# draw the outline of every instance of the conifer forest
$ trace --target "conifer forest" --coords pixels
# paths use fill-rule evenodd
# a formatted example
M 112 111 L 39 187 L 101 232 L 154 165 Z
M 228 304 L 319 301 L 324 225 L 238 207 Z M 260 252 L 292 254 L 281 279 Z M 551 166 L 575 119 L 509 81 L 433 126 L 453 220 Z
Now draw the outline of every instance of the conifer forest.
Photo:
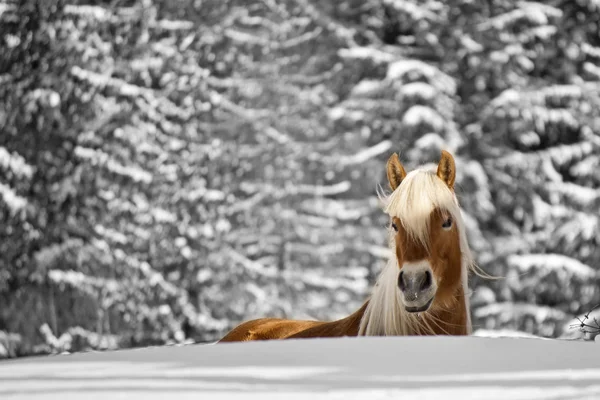
M 264 316 L 328 320 L 347 316 L 363 303 L 388 255 L 386 217 L 377 195 L 388 190 L 384 163 L 396 151 L 407 169 L 438 161 L 442 148 L 453 152 L 457 167 L 457 191 L 464 213 L 470 244 L 480 268 L 499 279 L 470 278 L 474 331 L 515 331 L 544 337 L 585 339 L 587 334 L 572 324 L 600 303 L 600 2 L 596 0 L 515 1 L 363 0 L 0 0 L 0 357 L 215 341 L 241 321 Z

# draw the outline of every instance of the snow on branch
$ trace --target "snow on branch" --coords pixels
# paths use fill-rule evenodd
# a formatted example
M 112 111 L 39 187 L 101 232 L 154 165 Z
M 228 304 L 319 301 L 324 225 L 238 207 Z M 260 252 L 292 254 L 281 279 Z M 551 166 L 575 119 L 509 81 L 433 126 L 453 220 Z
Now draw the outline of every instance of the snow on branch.
M 278 271 L 274 268 L 267 268 L 262 264 L 252 260 L 232 248 L 226 248 L 224 251 L 225 254 L 235 262 L 241 265 L 248 271 L 255 274 L 265 277 L 272 278 L 278 275 Z
M 539 132 L 546 132 L 546 127 L 550 124 L 563 124 L 572 129 L 579 127 L 580 123 L 568 109 L 552 109 L 540 106 L 533 106 L 528 109 L 521 111 L 520 115 L 523 120 L 532 122 L 536 127 Z
M 78 253 L 85 243 L 80 239 L 68 239 L 63 242 L 50 244 L 50 245 L 43 247 L 35 252 L 32 257 L 35 261 L 38 269 L 42 270 L 46 270 L 50 268 L 69 251 Z
M 600 89 L 600 85 L 596 82 L 585 82 L 581 84 L 549 85 L 539 89 L 532 90 L 520 91 L 513 89 L 506 89 L 491 101 L 487 107 L 488 111 L 500 108 L 517 107 L 520 111 L 523 107 L 524 102 L 543 107 L 547 107 L 547 102 L 558 102 L 558 100 L 579 100 L 587 93 L 594 96 Z
M 279 198 L 292 195 L 305 194 L 313 196 L 330 196 L 344 193 L 351 189 L 351 183 L 348 181 L 344 181 L 331 185 L 288 185 L 283 188 L 274 185 L 249 182 L 242 182 L 240 186 L 241 190 L 248 194 L 253 194 L 259 192 L 266 192 L 275 197 Z
M 153 180 L 152 174 L 140 168 L 133 166 L 124 166 L 103 151 L 79 146 L 75 147 L 75 155 L 82 159 L 90 161 L 92 165 L 104 166 L 108 170 L 114 174 L 126 177 L 133 180 L 134 182 L 149 183 Z
M 264 126 L 261 130 L 260 128 L 260 133 L 264 134 L 266 136 L 281 145 L 291 143 L 293 140 L 286 134 L 276 129 L 271 126 Z
M 353 39 L 356 33 L 356 29 L 349 28 L 329 17 L 327 13 L 323 12 L 313 5 L 310 0 L 295 0 L 301 9 L 309 18 L 320 26 L 326 29 L 339 39 L 345 43 L 347 47 L 356 47 L 358 43 Z
M 511 255 L 506 259 L 509 265 L 524 272 L 534 269 L 538 269 L 548 271 L 564 270 L 572 276 L 576 277 L 582 280 L 588 280 L 596 277 L 597 273 L 593 268 L 573 258 L 565 256 L 561 254 L 525 254 L 523 255 Z
M 366 279 L 342 279 L 338 277 L 334 278 L 328 277 L 320 273 L 312 271 L 306 272 L 300 272 L 286 271 L 283 276 L 287 281 L 294 282 L 300 281 L 310 288 L 313 289 L 325 289 L 329 291 L 341 290 L 342 289 L 358 294 L 366 294 L 368 287 L 368 283 Z
M 392 81 L 400 81 L 405 78 L 406 75 L 412 72 L 420 74 L 426 78 L 429 82 L 431 84 L 439 90 L 451 95 L 456 94 L 457 83 L 453 78 L 436 67 L 420 60 L 414 59 L 408 59 L 404 60 L 400 60 L 389 64 L 387 72 L 386 79 Z
M 120 79 L 101 74 L 91 71 L 83 69 L 75 65 L 71 70 L 71 74 L 80 80 L 85 81 L 93 86 L 103 89 L 101 88 L 109 87 L 115 89 L 121 95 L 127 97 L 134 97 L 151 95 L 154 96 L 152 90 L 150 89 L 130 84 Z
M 24 209 L 28 203 L 26 199 L 16 194 L 16 193 L 11 187 L 4 184 L 0 182 L 0 195 L 5 203 L 9 206 L 8 207 L 13 215 Z
M 346 59 L 355 60 L 353 59 L 362 60 L 370 60 L 377 64 L 389 63 L 397 59 L 398 56 L 388 52 L 381 50 L 369 47 L 365 47 L 357 46 L 359 47 L 346 48 L 338 50 L 338 54 L 341 58 Z
M 353 87 L 350 93 L 349 97 L 368 98 L 372 98 L 377 97 L 382 95 L 388 87 L 386 83 L 376 79 L 363 79 Z
M 422 124 L 426 124 L 430 125 L 432 130 L 436 132 L 442 132 L 445 125 L 445 120 L 437 111 L 430 107 L 417 104 L 409 108 L 404 114 L 401 122 L 406 126 L 414 127 Z
M 259 36 L 254 35 L 231 28 L 229 28 L 224 30 L 224 35 L 228 38 L 235 42 L 242 44 L 254 45 L 259 46 L 268 47 L 274 43 L 267 39 Z
M 595 63 L 589 62 L 584 62 L 583 66 L 583 70 L 588 73 L 588 74 L 593 76 L 593 78 L 597 80 L 600 79 L 600 67 L 598 67 Z
M 287 81 L 295 84 L 311 86 L 321 83 L 333 78 L 335 75 L 344 69 L 344 65 L 341 63 L 335 63 L 332 68 L 321 73 L 317 75 L 308 76 L 303 74 L 287 75 L 284 79 Z
M 574 176 L 579 177 L 583 177 L 588 175 L 591 171 L 595 171 L 600 170 L 600 159 L 594 155 L 591 155 L 578 162 L 570 168 L 569 172 Z
M 600 204 L 600 190 L 575 184 L 571 182 L 549 182 L 546 187 L 551 191 L 559 193 L 568 198 L 572 201 L 583 206 L 590 206 L 595 203 Z
M 520 43 L 527 43 L 536 40 L 547 41 L 551 39 L 558 31 L 556 26 L 543 25 L 545 26 L 538 26 L 525 31 L 524 33 L 517 35 L 516 40 Z
M 535 318 L 536 322 L 540 324 L 549 319 L 557 321 L 561 321 L 567 318 L 567 314 L 555 308 L 533 304 L 505 302 L 507 303 L 494 303 L 475 310 L 474 315 L 476 318 L 499 317 L 504 321 L 509 321 L 522 318 L 528 316 Z
M 506 236 L 502 236 L 495 238 L 493 242 L 494 250 L 494 254 L 497 256 L 508 256 L 513 254 L 516 252 L 527 252 L 546 244 L 549 236 L 553 234 L 553 232 L 543 231 L 537 231 L 530 233 L 520 234 L 517 236 L 514 234 L 510 234 Z
M 302 44 L 312 40 L 316 38 L 322 34 L 323 30 L 321 27 L 317 27 L 317 28 L 311 31 L 304 33 L 300 36 L 285 40 L 281 43 L 275 43 L 275 49 L 288 49 L 292 47 L 298 46 Z
M 300 208 L 307 212 L 326 217 L 334 218 L 341 221 L 348 221 L 357 220 L 369 214 L 374 208 L 369 206 L 350 208 L 342 201 L 323 198 L 318 199 L 311 199 L 308 201 L 301 202 Z
M 552 340 L 550 339 L 535 335 L 522 331 L 507 329 L 495 329 L 491 330 L 485 329 L 478 329 L 473 332 L 474 337 L 500 338 L 510 337 L 511 338 L 528 338 L 546 340 Z
M 232 215 L 238 212 L 250 210 L 256 207 L 263 200 L 269 195 L 263 192 L 259 192 L 241 201 L 236 202 L 226 209 L 227 215 Z
M 206 202 L 216 202 L 223 201 L 226 197 L 226 193 L 222 191 L 214 189 L 209 189 L 204 186 L 200 186 L 198 188 L 190 190 L 185 197 L 188 201 L 193 202 L 198 202 L 201 198 Z
M 134 99 L 137 105 L 150 116 L 153 114 L 153 110 L 157 109 L 161 112 L 169 116 L 174 116 L 186 121 L 191 115 L 191 111 L 187 111 L 182 109 L 165 97 L 157 97 L 152 89 L 147 88 L 131 84 L 123 80 L 83 69 L 75 65 L 71 70 L 71 74 L 78 79 L 87 82 L 93 86 L 102 89 L 109 88 L 116 91 L 119 95 Z M 147 102 L 147 106 L 140 100 L 140 96 Z
M 218 106 L 228 111 L 237 116 L 246 120 L 254 120 L 269 117 L 273 112 L 269 110 L 249 109 L 244 107 L 236 104 L 232 102 L 228 99 L 219 93 L 215 91 L 210 91 L 210 100 L 213 105 Z
M 127 255 L 122 249 L 117 249 L 112 252 L 113 257 L 117 260 L 124 263 L 128 267 L 139 271 L 148 281 L 151 287 L 158 287 L 166 294 L 175 297 L 187 299 L 187 294 L 184 290 L 173 284 L 165 280 L 162 274 L 154 269 L 148 262 L 139 260 L 132 256 Z M 108 247 L 107 242 L 95 240 L 94 245 L 101 250 L 106 250 Z
M 384 140 L 376 145 L 362 150 L 357 153 L 352 155 L 348 155 L 331 157 L 326 157 L 326 162 L 331 163 L 335 163 L 343 167 L 347 166 L 356 165 L 362 164 L 369 160 L 378 156 L 388 151 L 392 147 L 392 143 L 388 140 Z
M 72 270 L 61 270 L 53 269 L 48 271 L 48 277 L 54 284 L 63 284 L 82 291 L 90 295 L 95 296 L 99 290 L 115 292 L 122 286 L 114 280 L 88 276 L 80 272 Z
M 41 334 L 44 338 L 46 345 L 50 346 L 54 352 L 59 353 L 67 351 L 76 351 L 87 350 L 88 345 L 90 349 L 115 350 L 119 349 L 119 336 L 105 333 L 100 334 L 87 330 L 79 326 L 71 327 L 59 337 L 55 336 L 50 328 L 47 324 L 43 324 L 39 329 Z M 79 348 L 82 340 L 84 344 L 84 348 Z M 74 342 L 77 343 L 74 347 Z
M 549 18 L 560 18 L 563 14 L 562 10 L 551 6 L 536 2 L 519 2 L 518 8 L 496 16 L 478 25 L 481 30 L 486 30 L 492 28 L 499 31 L 503 31 L 508 30 L 508 27 L 513 25 L 520 21 L 527 21 L 532 24 L 537 25 L 547 25 L 549 22 Z
M 65 5 L 64 10 L 65 14 L 74 15 L 85 17 L 91 20 L 102 22 L 109 20 L 113 17 L 113 13 L 106 8 L 100 6 L 84 5 Z
M 402 96 L 402 98 L 407 99 L 414 99 L 418 98 L 430 101 L 432 101 L 439 95 L 439 91 L 433 86 L 425 82 L 421 82 L 417 81 L 401 85 L 398 89 L 398 94 Z
M 582 43 L 581 46 L 581 51 L 585 53 L 587 55 L 596 58 L 600 58 L 600 47 L 593 46 L 588 43 Z M 600 2 L 599 0 L 599 4 L 600 6 Z
M 254 28 L 258 27 L 262 27 L 272 32 L 276 32 L 280 30 L 281 25 L 261 16 L 251 16 L 247 15 L 240 15 L 235 19 L 238 23 L 245 26 Z
M 34 171 L 34 167 L 26 163 L 25 159 L 17 153 L 11 153 L 4 147 L 0 146 L 0 167 L 11 171 L 15 176 L 31 179 Z
M 114 229 L 106 227 L 100 224 L 94 226 L 95 232 L 99 235 L 105 238 L 109 239 L 113 242 L 122 245 L 126 245 L 128 242 L 128 237 L 122 233 Z
M 348 181 L 343 181 L 336 184 L 330 185 L 300 185 L 294 186 L 291 190 L 293 194 L 306 194 L 317 197 L 320 196 L 330 196 L 344 193 L 351 189 L 351 183 Z
M 561 166 L 581 160 L 599 149 L 594 148 L 594 144 L 589 142 L 578 142 L 572 144 L 555 146 L 544 150 L 539 153 L 541 157 L 550 157 L 554 163 Z
M 162 208 L 156 207 L 155 207 L 150 210 L 150 213 L 154 219 L 155 222 L 160 223 L 175 223 L 177 220 L 177 216 L 173 213 L 169 211 Z
M 384 4 L 392 6 L 396 11 L 401 12 L 407 14 L 415 21 L 425 20 L 426 19 L 431 20 L 435 20 L 439 19 L 438 14 L 412 1 L 402 0 L 384 0 Z M 433 3 L 435 5 L 439 5 L 436 8 L 440 8 L 439 6 L 442 3 L 436 2 L 427 2 L 427 4 Z
M 587 241 L 593 240 L 594 238 L 600 230 L 600 219 L 597 215 L 592 215 L 588 213 L 578 212 L 571 220 L 561 226 L 557 231 L 553 232 L 555 237 L 564 239 L 566 243 L 568 243 L 574 247 L 580 244 L 582 240 Z
M 571 144 L 554 146 L 534 153 L 526 153 L 514 151 L 493 161 L 497 165 L 504 167 L 517 165 L 521 168 L 526 169 L 535 169 L 542 162 L 547 159 L 551 159 L 555 164 L 561 166 L 575 162 L 583 159 L 594 152 L 595 144 L 588 142 L 580 142 Z
M 158 20 L 152 24 L 152 26 L 159 29 L 168 31 L 172 31 L 189 30 L 194 28 L 194 23 L 190 21 L 182 20 Z
M 387 260 L 393 256 L 393 252 L 390 248 L 377 245 L 365 244 L 359 243 L 355 245 L 355 249 L 359 251 L 363 251 L 375 257 L 380 259 Z

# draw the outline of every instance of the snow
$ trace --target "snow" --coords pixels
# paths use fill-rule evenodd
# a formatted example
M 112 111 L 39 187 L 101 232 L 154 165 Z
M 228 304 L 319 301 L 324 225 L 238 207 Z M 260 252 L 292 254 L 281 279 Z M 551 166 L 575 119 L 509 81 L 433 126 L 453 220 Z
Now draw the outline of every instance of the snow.
M 593 396 L 600 394 L 600 386 L 593 386 L 582 388 L 571 386 L 554 387 L 551 394 L 547 389 L 533 386 L 520 388 L 473 386 L 467 388 L 443 387 L 424 389 L 390 389 L 368 390 L 335 390 L 324 393 L 304 392 L 284 390 L 273 392 L 262 391 L 260 386 L 255 388 L 251 385 L 231 385 L 228 390 L 210 392 L 209 399 L 214 400 L 228 399 L 261 400 L 279 400 L 283 399 L 302 400 L 309 398 L 313 400 L 390 400 L 400 398 L 404 400 L 433 400 L 446 399 L 477 400 L 481 399 L 492 400 L 543 400 L 573 398 L 584 400 L 598 398 Z M 198 394 L 187 385 L 186 389 L 177 389 L 183 383 L 176 381 L 169 385 L 177 395 L 177 399 L 198 399 Z M 86 395 L 85 399 L 105 399 L 120 393 L 108 388 L 104 388 Z M 138 392 L 141 398 L 149 400 L 163 398 L 165 390 L 157 392 L 147 389 Z M 66 392 L 60 396 L 63 400 L 75 399 L 80 400 L 79 394 Z M 55 399 L 51 393 L 40 393 L 35 399 Z M 21 397 L 9 396 L 5 399 L 16 399 Z M 216 385 L 206 385 L 206 390 L 210 391 L 210 386 L 220 386 Z M 252 391 L 250 393 L 243 391 L 244 389 Z
M 390 63 L 388 67 L 386 79 L 392 81 L 402 80 L 406 75 L 412 72 L 420 74 L 428 79 L 429 83 L 449 94 L 454 94 L 456 91 L 456 83 L 453 78 L 446 74 L 436 67 L 422 61 L 414 59 L 409 59 L 407 60 L 402 60 Z
M 369 59 L 376 63 L 385 63 L 393 61 L 395 57 L 394 55 L 380 50 L 368 47 L 358 47 L 346 48 L 338 50 L 338 55 L 343 58 L 354 59 Z
M 535 268 L 539 268 L 548 271 L 561 270 L 565 270 L 571 275 L 583 280 L 593 278 L 596 276 L 597 272 L 592 268 L 576 259 L 559 254 L 527 254 L 523 255 L 513 255 L 508 257 L 508 264 L 524 272 Z
M 34 171 L 34 167 L 26 163 L 25 159 L 17 153 L 11 153 L 4 147 L 0 146 L 0 168 L 7 169 L 11 171 L 15 176 L 26 178 L 30 180 L 33 175 Z
M 551 182 L 547 184 L 549 190 L 559 193 L 576 202 L 584 206 L 590 206 L 600 198 L 600 189 L 597 189 L 579 185 L 569 182 Z
M 81 5 L 66 5 L 63 11 L 67 14 L 75 15 L 84 16 L 96 21 L 104 21 L 108 20 L 113 16 L 111 12 L 107 9 L 99 6 Z
M 476 318 L 497 317 L 503 321 L 518 319 L 520 319 L 524 316 L 530 316 L 534 318 L 536 323 L 540 324 L 550 319 L 558 321 L 564 320 L 567 316 L 563 311 L 549 307 L 534 304 L 520 303 L 512 303 L 506 302 L 504 303 L 495 303 L 476 309 L 473 314 Z
M 97 165 L 106 167 L 111 172 L 115 174 L 130 178 L 135 182 L 140 182 L 148 184 L 152 181 L 153 177 L 151 173 L 136 166 L 126 166 L 121 164 L 112 157 L 103 151 L 81 146 L 76 146 L 75 151 L 76 156 L 82 159 L 90 161 L 92 165 Z
M 505 329 L 495 329 L 493 330 L 479 329 L 473 332 L 473 336 L 479 337 L 496 338 L 510 337 L 513 338 L 531 338 L 546 340 L 552 340 L 544 338 L 525 332 L 515 330 Z
M 492 304 L 496 302 L 496 295 L 493 290 L 486 286 L 481 286 L 476 289 L 471 297 L 470 302 L 472 306 L 485 305 Z
M 442 131 L 444 124 L 444 120 L 438 112 L 431 108 L 426 106 L 418 105 L 414 105 L 406 111 L 403 117 L 402 122 L 407 126 L 417 126 L 421 124 L 429 124 L 434 131 L 438 132 Z
M 437 20 L 437 14 L 423 6 L 415 4 L 416 3 L 412 1 L 400 0 L 385 0 L 384 3 L 393 7 L 396 11 L 404 13 L 410 15 L 413 20 L 424 20 L 422 19 Z
M 588 43 L 582 43 L 581 47 L 581 51 L 585 53 L 585 54 L 595 58 L 600 58 L 600 47 L 596 47 L 591 45 Z M 598 1 L 598 5 L 600 5 L 600 1 Z
M 600 67 L 599 67 L 593 63 L 589 62 L 584 62 L 583 67 L 584 71 L 591 75 L 593 75 L 596 79 L 600 78 Z
M 150 213 L 154 219 L 157 223 L 172 223 L 176 221 L 177 221 L 177 216 L 171 212 L 167 210 L 160 208 L 153 208 Z
M 194 28 L 194 23 L 190 21 L 180 20 L 161 20 L 156 22 L 156 26 L 164 30 L 189 30 Z
M 0 16 L 5 12 L 12 10 L 14 10 L 16 7 L 13 5 L 2 2 L 1 4 L 0 2 Z
M 388 140 L 384 140 L 371 147 L 366 148 L 358 152 L 351 155 L 347 156 L 336 157 L 337 163 L 341 166 L 345 166 L 356 165 L 361 164 L 369 160 L 387 152 L 392 148 L 392 142 Z
M 427 133 L 420 137 L 414 144 L 412 151 L 416 154 L 424 150 L 431 149 L 441 150 L 446 148 L 446 144 L 444 140 L 441 136 L 436 133 Z
M 402 97 L 411 98 L 419 97 L 426 100 L 432 100 L 438 95 L 438 91 L 431 85 L 427 83 L 423 82 L 413 82 L 404 84 L 399 87 L 398 92 Z
M 380 95 L 387 86 L 382 82 L 378 80 L 364 79 L 357 84 L 351 91 L 350 96 L 353 97 L 374 97 Z
M 12 213 L 16 213 L 26 207 L 28 203 L 26 199 L 16 194 L 16 193 L 10 186 L 0 183 L 0 196 L 2 199 L 8 206 Z
M 533 24 L 542 26 L 549 23 L 549 18 L 560 18 L 563 13 L 560 9 L 537 2 L 520 2 L 518 8 L 492 18 L 481 24 L 481 29 L 488 29 L 492 27 L 499 31 L 504 30 L 522 20 L 528 21 Z
M 600 394 L 600 360 L 590 346 L 596 347 L 596 343 L 525 338 L 440 337 L 365 337 L 207 345 L 167 346 L 143 349 L 19 359 L 0 363 L 0 399 L 88 399 L 121 398 L 150 400 L 166 398 L 255 399 L 369 399 L 527 399 L 598 398 Z

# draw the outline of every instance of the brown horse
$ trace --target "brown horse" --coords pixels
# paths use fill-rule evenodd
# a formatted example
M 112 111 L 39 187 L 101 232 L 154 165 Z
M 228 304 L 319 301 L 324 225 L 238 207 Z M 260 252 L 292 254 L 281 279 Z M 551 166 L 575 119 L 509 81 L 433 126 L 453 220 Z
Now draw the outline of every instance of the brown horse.
M 420 168 L 407 174 L 395 152 L 387 161 L 387 175 L 392 192 L 385 200 L 385 212 L 390 216 L 389 243 L 393 255 L 380 274 L 369 299 L 355 312 L 346 318 L 330 322 L 290 320 L 267 318 L 245 322 L 231 330 L 220 342 L 301 338 L 355 336 L 418 335 L 467 335 L 471 333 L 471 324 L 468 296 L 468 272 L 475 269 L 468 243 L 460 208 L 454 192 L 455 174 L 455 161 L 450 153 L 443 151 L 436 170 Z

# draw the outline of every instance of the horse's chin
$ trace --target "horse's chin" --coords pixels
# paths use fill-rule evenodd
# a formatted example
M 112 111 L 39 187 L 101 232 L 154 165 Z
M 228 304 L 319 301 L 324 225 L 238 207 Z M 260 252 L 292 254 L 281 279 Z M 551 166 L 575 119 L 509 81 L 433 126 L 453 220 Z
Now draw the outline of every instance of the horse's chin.
M 434 297 L 431 297 L 428 301 L 422 304 L 415 304 L 412 301 L 410 305 L 404 304 L 405 310 L 409 313 L 420 313 L 428 311 L 430 309 L 432 302 L 433 304 Z

